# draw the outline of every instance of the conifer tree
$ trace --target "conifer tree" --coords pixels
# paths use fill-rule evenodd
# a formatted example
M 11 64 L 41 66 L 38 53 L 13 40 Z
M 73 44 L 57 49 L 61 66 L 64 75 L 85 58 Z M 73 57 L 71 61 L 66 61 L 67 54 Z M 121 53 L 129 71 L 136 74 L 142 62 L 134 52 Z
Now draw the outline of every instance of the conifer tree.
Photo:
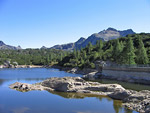
M 120 55 L 122 51 L 122 49 L 121 45 L 119 41 L 119 40 L 118 38 L 115 42 L 114 49 L 113 50 L 113 54 L 114 62 L 115 60 L 118 64 L 120 60 L 119 59 Z
M 63 57 L 62 52 L 60 55 L 60 61 L 62 61 Z
M 106 59 L 112 60 L 113 48 L 112 44 L 111 44 L 109 49 L 106 50 L 104 56 L 105 58 L 106 56 Z
M 87 57 L 86 52 L 84 49 L 83 54 L 83 58 L 85 61 Z
M 124 45 L 122 41 L 120 43 L 121 49 L 121 53 L 123 51 Z
M 91 42 L 89 42 L 88 47 L 88 53 L 90 54 L 92 50 L 92 46 Z
M 48 66 L 50 62 L 50 60 L 49 55 L 48 54 L 46 62 L 47 64 Z
M 102 50 L 103 46 L 103 41 L 102 40 L 98 40 L 96 44 L 96 45 L 98 48 L 98 50 Z
M 139 43 L 137 51 L 137 63 L 140 64 L 148 64 L 149 62 L 149 61 L 146 50 L 143 43 L 142 39 L 139 37 L 138 42 Z
M 136 64 L 135 61 L 135 53 L 133 52 L 135 52 L 134 48 L 133 41 L 130 36 L 126 44 L 126 46 L 125 46 L 123 51 L 122 54 L 122 62 L 125 64 L 130 64 L 128 65 L 132 64 Z
M 76 54 L 76 49 L 74 49 L 73 54 L 74 57 L 78 56 Z

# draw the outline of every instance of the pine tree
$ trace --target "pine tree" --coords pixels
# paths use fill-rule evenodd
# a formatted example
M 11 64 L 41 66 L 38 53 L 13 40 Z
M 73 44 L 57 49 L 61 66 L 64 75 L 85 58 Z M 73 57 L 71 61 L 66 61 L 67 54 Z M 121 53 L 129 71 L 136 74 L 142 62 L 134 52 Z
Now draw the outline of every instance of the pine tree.
M 113 51 L 113 55 L 114 61 L 116 61 L 118 64 L 120 60 L 120 58 L 119 58 L 122 51 L 122 47 L 120 46 L 122 46 L 119 41 L 119 40 L 118 38 L 115 42 L 115 43 Z
M 84 62 L 84 61 L 82 57 L 81 56 L 81 60 L 80 61 L 83 66 Z
M 122 41 L 120 43 L 121 49 L 121 53 L 123 51 L 124 45 Z
M 107 59 L 112 60 L 113 48 L 112 43 L 109 48 L 109 49 L 106 50 L 103 56 L 106 60 Z
M 122 53 L 122 62 L 125 64 L 130 64 L 128 65 L 132 64 L 136 64 L 135 61 L 135 53 L 133 52 L 135 52 L 133 44 L 133 40 L 129 37 L 129 38 L 124 49 Z
M 103 46 L 103 42 L 104 41 L 101 40 L 97 41 L 97 45 L 96 45 L 98 48 L 98 50 L 102 50 Z
M 74 49 L 73 54 L 74 58 L 75 57 L 77 56 L 76 52 L 77 54 L 76 49 Z
M 50 61 L 49 54 L 47 57 L 47 65 L 49 65 Z
M 91 42 L 89 42 L 88 47 L 88 53 L 90 54 L 92 50 L 92 46 Z
M 63 58 L 63 54 L 61 52 L 60 56 L 60 60 L 61 62 Z
M 137 51 L 137 63 L 140 64 L 148 64 L 149 62 L 149 61 L 146 50 L 143 43 L 142 39 L 139 37 L 138 42 L 139 43 Z
M 80 51 L 78 49 L 76 52 L 76 58 L 79 59 L 80 57 Z
M 84 49 L 83 54 L 83 60 L 86 60 L 87 57 L 86 52 Z

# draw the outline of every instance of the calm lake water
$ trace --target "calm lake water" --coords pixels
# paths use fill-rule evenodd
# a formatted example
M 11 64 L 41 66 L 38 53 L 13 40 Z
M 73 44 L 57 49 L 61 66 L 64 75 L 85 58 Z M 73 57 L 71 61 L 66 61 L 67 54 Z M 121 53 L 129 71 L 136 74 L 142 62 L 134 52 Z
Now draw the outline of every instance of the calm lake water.
M 40 91 L 20 92 L 15 90 L 9 89 L 9 85 L 13 83 L 19 81 L 17 82 L 32 83 L 41 82 L 41 81 L 51 77 L 55 77 L 74 76 L 82 76 L 80 75 L 67 73 L 62 71 L 60 71 L 56 69 L 36 68 L 32 68 L 34 69 L 1 69 L 0 72 L 0 113 L 138 113 L 136 112 L 127 110 L 121 107 L 121 101 L 113 100 L 107 97 L 99 96 L 92 97 L 91 95 L 85 94 L 87 95 L 72 93 L 52 92 L 44 91 Z

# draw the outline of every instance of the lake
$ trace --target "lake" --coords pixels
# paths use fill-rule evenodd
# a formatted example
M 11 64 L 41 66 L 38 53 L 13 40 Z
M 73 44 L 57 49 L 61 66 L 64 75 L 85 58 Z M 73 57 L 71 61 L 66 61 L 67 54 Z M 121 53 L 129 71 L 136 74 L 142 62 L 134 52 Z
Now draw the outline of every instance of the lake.
M 58 92 L 39 91 L 21 92 L 14 90 L 9 88 L 9 85 L 15 82 L 31 83 L 35 83 L 40 82 L 48 78 L 53 77 L 76 76 L 82 76 L 80 75 L 67 73 L 63 71 L 59 71 L 58 69 L 53 69 L 47 68 L 49 69 L 43 68 L 27 68 L 25 69 L 21 68 L 19 69 L 0 69 L 0 113 L 136 113 L 138 112 L 128 110 L 123 108 L 121 105 L 121 101 L 115 100 L 110 99 L 110 98 L 103 96 L 95 96 L 87 94 L 70 93 Z

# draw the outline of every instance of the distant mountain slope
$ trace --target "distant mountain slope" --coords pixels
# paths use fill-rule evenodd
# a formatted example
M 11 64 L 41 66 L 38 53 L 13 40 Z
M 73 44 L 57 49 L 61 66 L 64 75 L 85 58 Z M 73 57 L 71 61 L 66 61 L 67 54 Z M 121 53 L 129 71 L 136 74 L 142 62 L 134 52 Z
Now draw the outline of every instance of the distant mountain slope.
M 80 39 L 74 43 L 63 44 L 61 45 L 56 45 L 50 48 L 51 49 L 55 49 L 68 50 L 72 50 L 77 47 L 81 45 L 86 39 L 82 37 Z
M 15 50 L 22 49 L 19 45 L 18 47 L 7 45 L 2 41 L 0 41 L 0 49 L 10 49 Z
M 74 43 L 67 43 L 69 44 L 56 45 L 50 48 L 50 49 L 54 49 L 67 50 L 72 50 L 74 47 Z
M 113 28 L 109 28 L 106 30 L 100 31 L 99 33 L 95 33 L 90 36 L 86 39 L 82 37 L 76 42 L 75 43 L 71 43 L 60 45 L 56 45 L 50 48 L 55 49 L 70 50 L 72 50 L 76 48 L 76 49 L 79 48 L 79 50 L 82 46 L 83 48 L 86 47 L 89 42 L 90 42 L 94 45 L 96 44 L 97 40 L 109 41 L 110 40 L 122 37 L 124 37 L 129 34 L 135 34 L 135 32 L 131 29 L 129 29 L 121 31 L 117 30 Z
M 82 47 L 86 47 L 86 46 L 90 41 L 94 46 L 96 44 L 97 40 L 110 41 L 108 40 L 116 39 L 122 37 L 124 37 L 129 34 L 135 34 L 135 32 L 131 29 L 120 31 L 117 30 L 113 28 L 109 28 L 106 30 L 104 30 L 98 33 L 95 33 L 88 37 L 80 46 Z

